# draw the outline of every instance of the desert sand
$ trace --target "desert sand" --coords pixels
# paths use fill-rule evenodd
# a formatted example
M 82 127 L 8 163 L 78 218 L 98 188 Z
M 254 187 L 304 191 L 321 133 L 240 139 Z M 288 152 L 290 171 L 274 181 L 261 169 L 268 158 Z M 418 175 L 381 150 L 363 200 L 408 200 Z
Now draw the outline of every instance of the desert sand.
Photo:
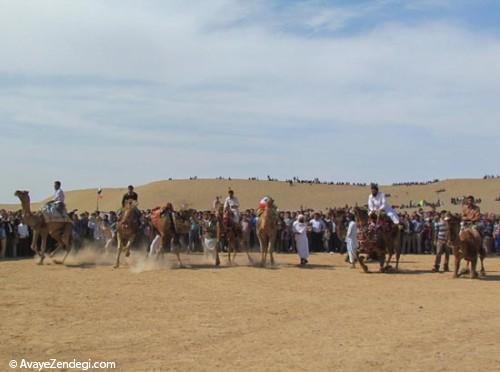
M 135 188 L 140 198 L 140 207 L 145 209 L 163 205 L 170 201 L 178 208 L 184 206 L 201 210 L 210 209 L 216 195 L 226 197 L 228 188 L 234 189 L 241 203 L 243 208 L 256 208 L 259 200 L 266 195 L 273 196 L 281 210 L 296 210 L 302 206 L 306 208 L 323 209 L 327 207 L 339 207 L 347 205 L 366 204 L 369 193 L 369 187 L 325 185 L 296 184 L 292 186 L 284 182 L 236 180 L 185 180 L 159 181 Z M 390 202 L 394 205 L 417 203 L 421 200 L 436 202 L 438 197 L 437 190 L 446 190 L 438 195 L 443 204 L 443 208 L 457 212 L 460 207 L 450 203 L 450 198 L 472 194 L 477 198 L 483 199 L 480 207 L 485 212 L 500 213 L 500 202 L 494 200 L 500 196 L 500 178 L 484 180 L 480 179 L 456 179 L 420 186 L 381 186 L 381 191 L 390 194 Z M 97 189 L 66 191 L 68 210 L 92 211 L 96 210 L 96 201 Z M 126 188 L 118 189 L 104 188 L 99 204 L 100 211 L 118 210 L 121 204 L 121 197 L 126 192 Z M 20 204 L 13 205 L 0 205 L 0 208 L 20 209 Z M 29 189 L 29 185 L 19 185 L 20 189 Z M 40 208 L 41 202 L 32 206 L 35 210 Z
M 109 259 L 100 259 L 90 253 L 70 257 L 66 266 L 52 265 L 38 266 L 32 259 L 0 261 L 1 328 L 0 339 L 0 370 L 9 370 L 7 363 L 12 359 L 46 360 L 52 357 L 62 361 L 72 360 L 115 361 L 120 371 L 470 371 L 498 371 L 500 364 L 500 303 L 499 299 L 500 259 L 490 258 L 486 261 L 488 276 L 482 280 L 452 279 L 451 273 L 431 273 L 432 256 L 403 255 L 400 273 L 382 274 L 366 274 L 348 268 L 340 255 L 318 254 L 311 256 L 309 268 L 298 267 L 296 255 L 277 255 L 277 267 L 264 269 L 251 266 L 241 254 L 236 267 L 209 267 L 200 255 L 184 256 L 189 267 L 181 269 L 144 264 L 137 253 L 128 264 L 116 271 L 111 268 Z

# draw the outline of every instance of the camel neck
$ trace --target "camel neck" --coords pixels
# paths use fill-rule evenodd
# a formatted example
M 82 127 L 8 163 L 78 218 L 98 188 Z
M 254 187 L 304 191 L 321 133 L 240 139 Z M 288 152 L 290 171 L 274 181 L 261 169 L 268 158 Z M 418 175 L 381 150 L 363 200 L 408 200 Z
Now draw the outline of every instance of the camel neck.
M 23 214 L 25 216 L 31 216 L 32 214 L 30 206 L 30 201 L 25 199 L 21 199 L 21 202 Z

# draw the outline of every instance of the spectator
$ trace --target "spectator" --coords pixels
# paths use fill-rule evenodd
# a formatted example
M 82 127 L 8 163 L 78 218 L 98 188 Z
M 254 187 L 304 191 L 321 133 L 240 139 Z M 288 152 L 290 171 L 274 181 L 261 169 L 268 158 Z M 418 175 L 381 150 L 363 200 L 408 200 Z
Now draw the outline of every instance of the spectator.
M 21 220 L 17 226 L 17 233 L 18 239 L 17 252 L 18 256 L 22 257 L 29 256 L 30 254 L 30 230 L 28 226 Z
M 357 233 L 357 226 L 353 216 L 350 213 L 347 217 L 348 222 L 349 220 L 348 227 L 346 237 L 346 242 L 349 259 L 350 265 L 351 263 L 351 268 L 355 268 L 355 264 L 357 260 L 357 250 L 358 246 Z
M 314 218 L 310 221 L 311 229 L 311 249 L 314 253 L 323 250 L 323 233 L 325 229 L 325 225 L 322 219 L 320 219 L 320 213 L 314 213 Z
M 413 220 L 412 219 L 413 231 L 413 253 L 421 254 L 422 252 L 422 241 L 423 227 L 423 223 L 419 214 L 415 214 Z
M 305 222 L 305 215 L 299 215 L 296 220 L 293 224 L 293 230 L 295 237 L 296 242 L 297 252 L 300 258 L 300 264 L 305 266 L 308 262 L 309 254 L 309 245 L 307 235 L 307 225 Z
M 0 215 L 0 259 L 1 259 L 5 258 L 6 254 L 7 246 L 7 230 L 6 226 L 7 222 L 5 220 L 4 222 L 4 217 Z
M 450 247 L 448 246 L 449 234 L 449 230 L 448 221 L 449 217 L 446 211 L 441 211 L 440 218 L 436 225 L 436 254 L 435 263 L 433 269 L 434 272 L 439 272 L 440 268 L 441 257 L 444 252 L 445 258 L 443 269 L 445 272 L 449 272 L 449 267 Z

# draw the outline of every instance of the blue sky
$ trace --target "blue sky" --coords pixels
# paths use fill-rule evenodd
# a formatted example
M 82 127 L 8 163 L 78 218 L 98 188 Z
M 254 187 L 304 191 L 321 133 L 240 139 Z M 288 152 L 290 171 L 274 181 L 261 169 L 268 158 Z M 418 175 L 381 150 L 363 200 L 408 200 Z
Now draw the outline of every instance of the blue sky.
M 500 2 L 481 0 L 263 1 L 214 0 L 210 1 L 0 1 L 0 32 L 2 36 L 0 67 L 0 150 L 3 160 L 0 202 L 14 202 L 14 189 L 30 189 L 37 200 L 50 194 L 53 180 L 60 179 L 66 189 L 121 186 L 168 178 L 233 176 L 318 177 L 322 179 L 386 182 L 440 178 L 476 177 L 498 172 L 500 125 Z

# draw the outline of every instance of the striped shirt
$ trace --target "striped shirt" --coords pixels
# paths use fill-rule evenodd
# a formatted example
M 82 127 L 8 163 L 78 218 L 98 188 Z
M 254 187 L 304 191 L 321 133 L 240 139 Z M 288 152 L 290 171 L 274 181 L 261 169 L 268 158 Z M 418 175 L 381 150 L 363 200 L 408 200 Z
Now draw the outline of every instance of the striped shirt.
M 445 221 L 441 220 L 440 221 L 436 223 L 436 235 L 438 240 L 441 241 L 446 241 L 448 237 L 448 225 Z

